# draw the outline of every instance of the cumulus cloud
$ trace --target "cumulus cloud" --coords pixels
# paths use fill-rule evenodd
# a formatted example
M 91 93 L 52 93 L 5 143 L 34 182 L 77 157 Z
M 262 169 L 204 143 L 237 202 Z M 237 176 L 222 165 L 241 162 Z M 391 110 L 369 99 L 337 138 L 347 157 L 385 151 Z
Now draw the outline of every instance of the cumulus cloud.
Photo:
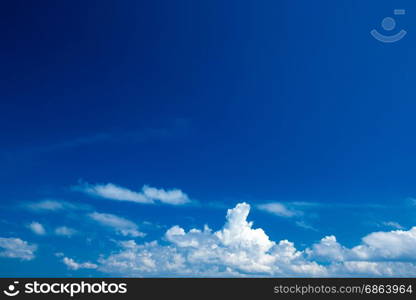
M 306 254 L 311 258 L 321 262 L 331 262 L 344 261 L 350 255 L 349 250 L 344 247 L 340 244 L 338 242 L 335 236 L 331 235 L 332 236 L 327 236 L 323 238 L 317 243 L 313 244 L 311 248 L 306 249 Z
M 72 258 L 64 257 L 62 260 L 62 261 L 68 268 L 72 270 L 87 269 L 96 269 L 97 267 L 97 265 L 93 263 L 87 262 L 81 263 L 77 262 L 73 259 Z
M 139 245 L 134 241 L 120 242 L 120 251 L 105 257 L 100 257 L 98 269 L 104 272 L 116 274 L 129 274 L 133 276 L 141 276 L 145 275 L 158 276 L 241 276 L 249 275 L 254 276 L 268 276 L 300 275 L 321 276 L 326 274 L 326 269 L 316 263 L 305 260 L 302 252 L 297 250 L 291 242 L 285 240 L 278 243 L 272 241 L 261 228 L 253 228 L 253 223 L 246 220 L 250 210 L 249 204 L 241 203 L 234 208 L 227 211 L 226 222 L 222 229 L 214 232 L 206 225 L 202 230 L 192 229 L 188 232 L 179 226 L 174 226 L 165 232 L 165 238 L 169 245 L 162 245 L 156 241 Z
M 55 229 L 55 234 L 61 236 L 70 237 L 76 234 L 76 230 L 73 229 L 65 226 L 60 226 Z
M 333 263 L 328 266 L 329 273 L 333 276 L 340 277 L 362 276 L 385 277 L 414 277 L 416 273 L 416 264 L 408 262 L 375 261 L 347 261 L 342 263 Z
M 124 218 L 112 214 L 93 212 L 88 215 L 91 219 L 95 221 L 104 226 L 114 229 L 118 233 L 124 236 L 141 237 L 145 236 L 145 234 L 139 231 L 137 225 L 133 222 Z
M 94 185 L 86 183 L 82 183 L 72 189 L 94 196 L 117 201 L 125 201 L 146 204 L 152 204 L 157 201 L 168 204 L 175 205 L 181 205 L 190 202 L 189 197 L 185 193 L 178 189 L 173 189 L 169 190 L 159 189 L 145 185 L 142 187 L 142 191 L 140 192 L 133 191 L 127 188 L 116 185 L 111 183 Z
M 208 276 L 224 277 L 247 276 L 319 276 L 323 277 L 334 276 L 415 276 L 416 269 L 416 226 L 408 231 L 402 230 L 371 233 L 362 238 L 362 242 L 354 247 L 348 248 L 339 243 L 334 235 L 327 236 L 303 250 L 297 249 L 292 241 L 284 240 L 275 243 L 261 228 L 254 228 L 253 222 L 248 221 L 250 206 L 245 203 L 240 203 L 234 208 L 227 211 L 226 222 L 220 230 L 214 231 L 206 225 L 203 229 L 192 229 L 188 231 L 177 225 L 167 230 L 164 236 L 164 243 L 157 241 L 139 244 L 132 240 L 119 242 L 119 250 L 106 256 L 102 254 L 97 263 L 97 270 L 115 275 L 140 276 L 191 276 L 204 277 Z
M 380 259 L 407 260 L 411 260 L 416 261 L 416 226 L 407 231 L 403 230 L 398 230 L 387 232 L 375 232 L 368 235 L 363 238 L 363 244 L 352 249 L 359 257 L 366 259 L 371 259 L 375 260 Z
M 18 258 L 22 260 L 31 260 L 35 257 L 34 253 L 38 247 L 29 243 L 19 238 L 6 238 L 0 237 L 0 257 L 14 258 Z
M 29 224 L 28 227 L 32 232 L 38 235 L 45 235 L 46 233 L 46 231 L 44 227 L 41 223 L 37 222 L 33 222 Z
M 386 232 L 377 232 L 371 233 L 362 238 L 362 243 L 352 248 L 345 247 L 338 243 L 334 235 L 325 237 L 306 251 L 310 259 L 314 259 L 320 262 L 327 262 L 331 263 L 327 269 L 335 276 L 361 275 L 384 276 L 414 276 L 416 273 L 416 251 L 416 226 L 407 231 L 403 230 L 397 230 Z

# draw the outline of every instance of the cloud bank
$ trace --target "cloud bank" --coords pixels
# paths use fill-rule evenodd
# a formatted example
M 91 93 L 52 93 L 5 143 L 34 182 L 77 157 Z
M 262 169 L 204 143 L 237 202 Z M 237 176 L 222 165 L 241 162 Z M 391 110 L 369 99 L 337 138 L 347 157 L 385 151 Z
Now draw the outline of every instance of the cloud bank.
M 272 241 L 262 228 L 253 228 L 253 223 L 246 220 L 250 211 L 250 205 L 241 202 L 234 208 L 228 210 L 223 228 L 215 232 L 207 226 L 202 229 L 192 229 L 188 231 L 177 225 L 167 230 L 164 236 L 164 242 L 156 241 L 140 244 L 133 240 L 118 242 L 119 250 L 106 256 L 102 255 L 97 262 L 97 269 L 104 273 L 127 276 L 198 276 L 203 277 L 218 276 L 223 277 L 246 276 L 320 276 L 324 277 L 343 276 L 415 276 L 416 269 L 416 226 L 409 230 L 398 230 L 386 232 L 375 232 L 363 237 L 362 243 L 352 248 L 348 248 L 338 243 L 336 236 L 327 236 L 304 250 L 297 249 L 293 243 L 287 240 Z

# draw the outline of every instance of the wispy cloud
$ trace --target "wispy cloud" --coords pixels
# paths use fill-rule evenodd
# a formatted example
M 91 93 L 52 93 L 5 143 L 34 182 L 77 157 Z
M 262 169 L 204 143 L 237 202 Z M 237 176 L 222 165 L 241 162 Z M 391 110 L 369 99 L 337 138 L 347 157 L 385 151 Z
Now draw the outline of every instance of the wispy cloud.
M 55 232 L 56 235 L 61 236 L 70 237 L 77 233 L 78 232 L 74 229 L 64 226 L 59 226 L 61 227 L 57 227 L 54 232 Z
M 381 225 L 395 229 L 404 229 L 404 227 L 397 222 L 393 221 L 388 221 L 386 222 L 382 222 L 382 224 Z
M 174 205 L 182 205 L 190 202 L 189 197 L 185 193 L 178 189 L 174 189 L 168 190 L 151 187 L 147 185 L 143 185 L 141 192 L 137 192 L 127 188 L 116 185 L 112 183 L 102 184 L 97 184 L 81 183 L 71 189 L 85 193 L 89 195 L 106 199 L 120 201 L 125 201 L 146 204 L 152 204 L 158 201 L 162 203 Z
M 85 205 L 77 204 L 59 200 L 55 200 L 45 199 L 47 200 L 43 200 L 36 202 L 34 202 L 24 203 L 23 206 L 28 209 L 35 211 L 58 211 L 74 209 L 85 209 L 88 207 Z
M 410 204 L 410 205 L 415 206 L 416 206 L 416 198 L 413 198 L 411 197 L 407 199 Z
M 112 135 L 108 133 L 97 133 L 92 135 L 88 136 L 77 137 L 73 139 L 62 141 L 58 141 L 58 142 L 46 145 L 35 147 L 30 150 L 33 152 L 50 152 L 54 151 L 68 148 L 72 148 L 87 145 L 102 142 L 108 141 L 111 139 Z
M 41 223 L 37 222 L 33 222 L 29 224 L 28 227 L 32 232 L 38 235 L 45 235 L 46 233 L 46 231 L 44 227 Z
M 299 220 L 294 223 L 299 227 L 307 230 L 318 231 L 317 229 L 305 221 L 303 220 Z
M 88 215 L 91 219 L 102 225 L 110 228 L 114 230 L 118 233 L 124 236 L 141 237 L 145 236 L 145 234 L 139 231 L 137 225 L 133 222 L 129 220 L 112 214 L 93 212 Z
M 185 193 L 178 189 L 164 190 L 166 189 L 159 189 L 145 185 L 142 189 L 142 192 L 144 196 L 153 201 L 159 201 L 163 203 L 174 205 L 180 205 L 185 204 L 190 202 L 190 201 L 189 197 Z
M 316 202 L 294 201 L 292 202 L 271 202 L 257 205 L 256 208 L 274 215 L 280 217 L 291 219 L 293 220 L 295 225 L 301 228 L 309 230 L 318 231 L 311 223 L 318 215 L 328 214 L 328 213 L 332 214 L 336 211 L 343 210 L 355 210 L 359 209 L 367 211 L 370 209 L 375 209 L 384 210 L 392 208 L 386 205 L 382 205 L 375 203 L 334 203 Z M 382 223 L 378 223 L 377 225 L 387 226 L 396 229 L 403 229 L 400 224 L 393 222 L 386 222 Z
M 278 202 L 271 202 L 273 203 L 269 203 L 258 205 L 257 208 L 263 211 L 282 217 L 293 217 L 302 214 L 301 212 L 292 208 L 290 208 L 286 205 L 282 203 Z
M 314 208 L 318 205 L 314 203 L 294 202 L 289 203 L 271 202 L 273 203 L 262 204 L 257 206 L 258 209 L 280 217 L 286 218 L 290 218 L 294 220 L 294 224 L 299 227 L 306 230 L 319 231 L 311 225 L 309 221 L 306 220 L 305 212 L 302 210 L 307 209 Z
M 34 253 L 38 247 L 33 244 L 29 244 L 29 243 L 19 238 L 6 238 L 0 237 L 0 248 L 2 249 L 0 252 L 0 257 L 17 258 L 23 260 L 31 260 L 35 257 Z
M 174 119 L 171 123 L 164 127 L 150 128 L 142 128 L 134 130 L 112 131 L 93 133 L 89 135 L 75 137 L 71 139 L 57 141 L 47 144 L 30 147 L 25 149 L 24 153 L 28 152 L 33 153 L 45 153 L 91 145 L 103 143 L 122 143 L 126 141 L 130 143 L 134 142 L 139 143 L 145 142 L 151 140 L 163 140 L 185 136 L 190 130 L 189 121 L 184 119 Z
M 83 192 L 90 195 L 107 199 L 112 200 L 122 201 L 126 201 L 140 203 L 153 203 L 153 201 L 141 193 L 135 192 L 131 190 L 111 183 L 105 184 L 100 184 L 92 185 L 87 183 L 83 183 L 73 188 L 73 190 Z
M 64 257 L 62 260 L 62 261 L 68 268 L 72 270 L 85 269 L 96 269 L 97 267 L 97 265 L 93 263 L 87 262 L 81 263 L 77 262 L 73 259 L 72 258 Z

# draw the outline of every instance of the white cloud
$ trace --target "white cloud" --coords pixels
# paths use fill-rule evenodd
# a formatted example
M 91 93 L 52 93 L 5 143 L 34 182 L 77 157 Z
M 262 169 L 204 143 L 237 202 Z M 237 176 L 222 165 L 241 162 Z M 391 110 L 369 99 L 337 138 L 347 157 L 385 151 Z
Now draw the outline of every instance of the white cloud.
M 124 236 L 141 237 L 145 236 L 145 234 L 139 231 L 137 225 L 133 222 L 124 218 L 111 214 L 93 212 L 88 215 L 91 219 L 97 222 L 102 225 L 113 229 L 120 234 Z
M 353 275 L 358 276 L 414 276 L 416 273 L 416 243 L 416 226 L 407 231 L 399 230 L 384 232 L 374 232 L 362 238 L 362 243 L 352 248 L 348 248 L 343 246 L 337 242 L 335 236 L 328 236 L 324 238 L 318 243 L 314 244 L 311 248 L 306 250 L 309 258 L 321 262 L 329 262 L 328 271 L 334 276 L 349 276 Z
M 41 200 L 43 201 L 27 203 L 25 205 L 26 208 L 36 211 L 58 211 L 70 209 L 79 209 L 84 207 L 80 205 L 76 205 L 65 201 L 51 200 Z
M 315 231 L 319 231 L 316 228 L 306 222 L 302 220 L 299 220 L 294 223 L 299 227 L 300 227 L 304 229 Z
M 330 235 L 332 236 L 327 236 L 321 239 L 320 242 L 313 244 L 311 248 L 306 250 L 307 255 L 311 258 L 317 260 L 321 262 L 331 262 L 344 261 L 349 254 L 349 250 L 347 249 L 337 242 L 336 236 Z
M 126 188 L 121 187 L 113 184 L 112 183 L 104 184 L 91 185 L 86 183 L 79 186 L 74 189 L 87 193 L 94 196 L 101 197 L 106 199 L 122 201 L 127 201 L 139 203 L 151 203 L 154 202 L 143 195 L 143 194 L 132 191 Z
M 295 218 L 295 225 L 304 229 L 308 230 L 317 231 L 317 229 L 312 226 L 308 221 L 304 220 L 305 215 L 302 210 L 312 208 L 321 205 L 317 203 L 299 202 L 290 202 L 286 203 L 276 202 L 269 203 L 257 205 L 257 209 L 261 210 L 280 217 L 289 218 Z M 311 214 L 308 215 L 311 216 Z
M 43 225 L 37 222 L 33 222 L 29 224 L 28 227 L 32 232 L 38 235 L 45 235 L 46 233 L 46 231 Z
M 275 202 L 271 202 L 273 203 L 262 204 L 257 206 L 258 208 L 259 209 L 270 213 L 281 217 L 293 217 L 298 215 L 301 214 L 299 211 L 289 208 L 285 205 L 283 203 Z
M 187 195 L 180 190 L 179 189 L 175 189 L 169 190 L 159 189 L 145 185 L 142 189 L 143 194 L 149 199 L 153 200 L 157 200 L 163 203 L 175 205 L 179 205 L 188 203 L 190 201 Z
M 334 263 L 328 266 L 329 273 L 334 277 L 344 277 L 361 276 L 368 277 L 366 276 L 383 277 L 414 277 L 416 273 L 416 264 L 408 262 L 370 261 L 347 261 L 342 263 Z
M 24 260 L 31 260 L 35 257 L 34 253 L 38 246 L 30 244 L 28 242 L 24 241 L 19 238 L 4 238 L 0 237 L 0 257 L 14 258 L 18 258 Z
M 45 200 L 35 203 L 31 203 L 27 206 L 35 210 L 50 210 L 54 211 L 56 210 L 60 210 L 64 208 L 64 206 L 61 202 L 53 200 Z
M 79 263 L 72 259 L 73 258 L 64 257 L 62 260 L 62 261 L 68 268 L 72 270 L 85 269 L 96 269 L 97 267 L 97 265 L 89 262 Z
M 56 235 L 70 237 L 76 234 L 76 230 L 73 229 L 65 226 L 60 226 L 55 229 L 55 233 Z
M 246 275 L 257 276 L 281 276 L 289 274 L 298 275 L 322 276 L 326 274 L 326 269 L 316 263 L 305 260 L 302 252 L 297 250 L 292 243 L 287 241 L 273 242 L 261 228 L 253 228 L 253 223 L 246 220 L 251 207 L 245 203 L 239 203 L 235 208 L 227 210 L 226 222 L 221 230 L 214 232 L 206 225 L 203 230 L 193 229 L 187 232 L 179 226 L 175 226 L 166 231 L 165 238 L 170 245 L 161 245 L 156 241 L 139 245 L 132 241 L 120 243 L 121 251 L 99 259 L 99 269 L 104 272 L 119 274 L 128 274 L 132 276 L 176 276 L 242 276 Z
M 363 244 L 352 249 L 360 258 L 376 260 L 378 259 L 409 260 L 416 260 L 416 226 L 407 231 L 403 230 L 398 230 L 387 232 L 374 232 L 362 238 Z
M 332 276 L 415 276 L 416 269 L 416 226 L 408 231 L 400 230 L 385 232 L 374 232 L 364 237 L 359 245 L 349 248 L 339 243 L 334 235 L 327 236 L 304 250 L 297 249 L 293 243 L 287 240 L 272 241 L 262 228 L 253 228 L 253 222 L 246 221 L 251 207 L 245 203 L 240 203 L 234 208 L 228 210 L 225 224 L 222 229 L 214 232 L 206 225 L 202 230 L 192 229 L 188 231 L 177 225 L 167 230 L 164 237 L 167 245 L 156 241 L 139 244 L 132 240 L 119 243 L 120 250 L 107 256 L 103 255 L 98 259 L 98 270 L 115 275 L 140 276 L 182 276 L 205 277 L 210 276 L 223 277 L 246 276 L 318 276 L 325 277 Z
M 159 189 L 145 185 L 142 188 L 142 192 L 136 192 L 129 189 L 111 183 L 94 185 L 86 183 L 83 183 L 73 188 L 74 190 L 83 192 L 90 195 L 107 199 L 119 201 L 124 201 L 147 204 L 152 204 L 158 201 L 168 204 L 175 205 L 181 205 L 190 202 L 189 197 L 179 189 L 173 189 L 169 190 Z
M 389 222 L 383 222 L 382 225 L 396 229 L 404 229 L 404 227 L 397 222 L 391 221 L 387 221 Z

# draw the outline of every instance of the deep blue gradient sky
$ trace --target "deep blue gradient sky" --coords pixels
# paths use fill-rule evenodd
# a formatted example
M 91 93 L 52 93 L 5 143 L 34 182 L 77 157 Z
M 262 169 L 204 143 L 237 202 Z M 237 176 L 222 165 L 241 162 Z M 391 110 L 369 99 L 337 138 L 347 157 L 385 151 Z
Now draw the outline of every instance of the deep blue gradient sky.
M 395 221 L 407 230 L 415 224 L 416 208 L 408 208 L 416 194 L 415 178 L 416 162 L 415 116 L 416 106 L 416 25 L 414 1 L 308 1 L 214 1 L 10 1 L 0 5 L 1 36 L 0 59 L 0 237 L 17 237 L 38 245 L 36 259 L 26 261 L 0 257 L 0 276 L 69 276 L 104 275 L 96 270 L 68 271 L 54 254 L 61 252 L 80 261 L 93 261 L 101 254 L 110 254 L 113 243 L 107 231 L 80 220 L 83 210 L 54 214 L 34 212 L 24 208 L 27 203 L 51 199 L 84 205 L 101 212 L 114 214 L 135 221 L 146 234 L 145 241 L 158 240 L 169 227 L 178 224 L 187 230 L 207 224 L 216 231 L 223 225 L 226 209 L 244 201 L 253 205 L 249 217 L 274 240 L 289 239 L 302 249 L 332 233 L 347 247 L 357 245 L 362 237 L 370 232 L 393 229 L 379 225 Z M 138 192 L 144 184 L 165 189 L 179 188 L 195 203 L 183 206 L 150 205 L 104 200 L 74 191 L 83 181 L 92 184 L 112 183 Z M 393 44 L 379 43 L 368 34 L 372 28 L 380 29 L 380 21 L 396 8 L 406 8 L 406 16 L 396 16 L 397 26 L 409 32 L 405 39 Z M 308 202 L 312 208 L 305 209 L 302 219 L 281 217 L 253 208 L 257 205 L 270 202 L 289 203 Z M 65 225 L 83 233 L 70 238 L 34 234 L 26 226 L 34 220 L 49 228 Z M 160 225 L 146 228 L 145 221 Z M 300 221 L 310 228 L 298 226 Z

